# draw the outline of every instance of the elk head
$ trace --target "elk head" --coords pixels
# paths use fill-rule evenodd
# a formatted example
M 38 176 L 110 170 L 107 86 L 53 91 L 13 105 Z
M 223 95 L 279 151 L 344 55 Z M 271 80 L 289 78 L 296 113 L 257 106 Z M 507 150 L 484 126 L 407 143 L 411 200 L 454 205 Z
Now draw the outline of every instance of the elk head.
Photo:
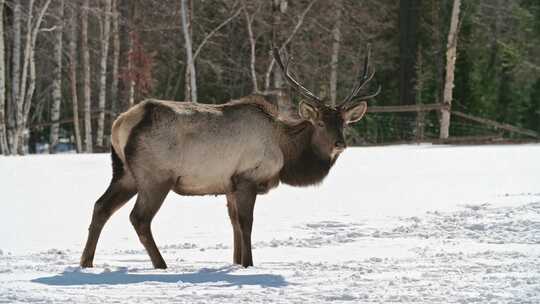
M 345 126 L 358 121 L 363 117 L 367 109 L 367 100 L 373 98 L 379 94 L 381 90 L 380 85 L 375 93 L 367 95 L 358 94 L 373 77 L 376 71 L 369 71 L 370 50 L 368 45 L 368 50 L 365 57 L 363 70 L 360 74 L 356 84 L 350 94 L 341 102 L 336 107 L 326 105 L 324 101 L 306 88 L 297 81 L 288 70 L 290 59 L 284 56 L 285 61 L 284 63 L 277 48 L 272 49 L 274 58 L 281 69 L 290 87 L 300 94 L 303 98 L 298 106 L 299 116 L 303 119 L 310 122 L 314 127 L 311 143 L 316 153 L 323 159 L 329 159 L 333 161 L 346 147 L 343 132 Z

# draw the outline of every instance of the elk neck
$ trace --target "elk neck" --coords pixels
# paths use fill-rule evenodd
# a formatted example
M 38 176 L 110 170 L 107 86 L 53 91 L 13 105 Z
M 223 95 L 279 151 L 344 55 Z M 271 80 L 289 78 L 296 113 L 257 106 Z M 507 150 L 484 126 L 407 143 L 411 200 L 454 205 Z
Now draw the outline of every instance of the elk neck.
M 291 124 L 286 123 L 282 125 L 280 137 L 280 147 L 284 156 L 284 164 L 279 174 L 281 182 L 294 186 L 306 186 L 320 183 L 327 175 L 334 162 L 329 159 L 324 159 L 317 154 L 314 150 L 311 140 L 314 130 L 313 125 L 307 121 Z

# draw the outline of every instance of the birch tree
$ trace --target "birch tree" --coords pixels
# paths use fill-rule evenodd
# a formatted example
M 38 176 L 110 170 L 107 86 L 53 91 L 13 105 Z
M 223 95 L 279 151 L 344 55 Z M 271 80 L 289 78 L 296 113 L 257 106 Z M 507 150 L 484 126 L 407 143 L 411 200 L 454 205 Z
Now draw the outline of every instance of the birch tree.
M 246 27 L 247 27 L 250 44 L 250 70 L 253 88 L 253 93 L 258 93 L 259 91 L 255 63 L 256 65 L 256 41 L 254 35 L 252 26 L 256 13 L 250 16 L 246 5 L 245 0 L 242 0 L 242 9 L 246 22 Z
M 91 99 L 90 58 L 88 42 L 88 22 L 89 0 L 84 0 L 82 8 L 82 14 L 81 19 L 82 23 L 81 34 L 81 45 L 83 60 L 83 81 L 84 103 L 84 134 L 85 132 L 84 141 L 84 148 L 85 152 L 90 153 L 92 152 L 92 140 L 91 117 Z
M 450 28 L 448 35 L 446 57 L 446 71 L 444 88 L 443 93 L 443 105 L 447 107 L 441 111 L 440 138 L 445 139 L 449 137 L 450 117 L 450 109 L 452 101 L 454 82 L 454 73 L 457 54 L 458 28 L 461 0 L 454 0 L 453 5 Z
M 119 77 L 120 55 L 120 34 L 119 19 L 118 2 L 121 0 L 112 0 L 112 49 L 112 65 L 111 98 L 111 110 L 115 115 L 118 110 L 118 93 Z
M 135 67 L 134 60 L 134 53 L 135 45 L 136 33 L 134 29 L 137 23 L 138 11 L 138 1 L 131 1 L 131 12 L 129 15 L 127 45 L 128 43 L 128 49 L 127 70 L 129 75 L 128 80 L 128 86 L 127 90 L 128 100 L 128 108 L 130 108 L 134 105 L 135 101 L 135 79 L 132 74 Z M 124 2 L 126 10 L 130 6 L 125 2 Z
M 105 119 L 106 93 L 107 89 L 107 84 L 106 80 L 107 72 L 107 63 L 109 46 L 110 34 L 111 0 L 104 0 L 105 4 L 104 13 L 103 11 L 104 16 L 102 24 L 101 37 L 101 47 L 100 68 L 99 101 L 98 106 L 99 112 L 97 128 L 96 141 L 96 145 L 102 147 L 103 143 Z
M 334 0 L 335 7 L 334 26 L 332 30 L 332 51 L 331 58 L 330 89 L 330 103 L 332 106 L 336 106 L 337 93 L 338 71 L 338 66 L 339 54 L 341 42 L 341 22 L 342 16 L 343 4 L 342 0 Z
M 70 86 L 72 106 L 73 124 L 76 147 L 77 152 L 79 153 L 83 152 L 80 128 L 79 117 L 78 99 L 77 78 L 77 55 L 78 25 L 77 12 L 75 7 L 72 7 L 72 11 L 70 28 L 69 51 L 70 64 L 69 68 L 70 82 Z
M 302 26 L 305 18 L 307 14 L 311 9 L 317 0 L 312 0 L 306 7 L 300 15 L 292 31 L 281 45 L 278 45 L 277 39 L 273 37 L 274 41 L 275 47 L 278 47 L 280 51 L 284 50 L 291 41 Z M 274 58 L 270 55 L 271 57 L 270 62 L 267 68 L 265 75 L 265 90 L 269 91 L 270 87 L 272 73 L 275 62 Z M 285 12 L 287 5 L 285 4 L 280 4 L 279 10 Z M 274 86 L 276 87 L 280 87 L 280 83 L 275 83 Z M 273 31 L 277 31 L 275 23 L 273 26 Z M 287 3 L 283 0 L 277 0 L 282 1 L 278 3 Z M 273 74 L 277 74 L 281 75 L 279 71 Z M 273 35 L 274 36 L 278 35 L 275 32 Z M 280 76 L 274 76 L 277 77 L 282 77 Z M 276 81 L 276 79 L 273 80 Z
M 3 20 L 5 0 L 0 0 L 0 153 L 5 155 L 9 155 L 9 149 L 7 141 L 6 127 L 5 112 L 5 102 L 6 98 L 5 85 L 6 78 L 5 80 L 6 73 L 5 64 L 5 54 L 4 31 L 4 20 Z
M 192 13 L 188 11 L 188 0 L 181 0 L 181 17 L 182 27 L 184 38 L 184 43 L 186 55 L 186 63 L 187 75 L 189 78 L 189 86 L 185 86 L 190 92 L 186 92 L 185 100 L 187 101 L 197 102 L 196 70 L 193 57 L 192 36 L 190 29 L 191 27 L 191 18 L 187 15 Z
M 24 135 L 26 128 L 32 100 L 35 88 L 36 76 L 35 53 L 35 47 L 37 38 L 43 18 L 52 0 L 47 0 L 38 13 L 35 22 L 33 16 L 34 0 L 30 0 L 27 18 L 27 25 L 24 57 L 22 73 L 20 83 L 19 96 L 16 108 L 16 132 L 13 141 L 13 145 L 19 154 L 24 154 L 25 150 L 23 146 Z
M 19 93 L 21 76 L 21 72 L 20 68 L 21 64 L 21 7 L 20 1 L 13 1 L 13 27 L 12 42 L 13 48 L 12 48 L 11 87 L 11 97 L 9 101 L 8 114 L 8 142 L 10 145 L 10 151 L 14 156 L 17 152 L 17 149 L 15 140 L 16 130 L 16 114 L 17 104 L 19 104 Z
M 197 102 L 197 95 L 196 72 L 195 62 L 201 51 L 208 41 L 221 29 L 239 15 L 242 11 L 242 7 L 239 9 L 232 15 L 222 22 L 207 34 L 198 46 L 193 52 L 194 47 L 193 43 L 192 26 L 191 24 L 192 20 L 192 5 L 191 0 L 188 7 L 187 0 L 182 0 L 181 11 L 182 27 L 184 36 L 186 57 L 185 90 L 185 100 L 188 101 Z
M 60 118 L 60 111 L 62 95 L 62 63 L 63 41 L 62 36 L 63 32 L 64 6 L 64 0 L 59 0 L 58 3 L 57 22 L 55 31 L 54 58 L 55 64 L 53 74 L 53 89 L 52 93 L 53 101 L 51 111 L 51 119 L 53 123 L 50 130 L 50 154 L 55 152 L 59 137 L 59 125 L 58 121 Z

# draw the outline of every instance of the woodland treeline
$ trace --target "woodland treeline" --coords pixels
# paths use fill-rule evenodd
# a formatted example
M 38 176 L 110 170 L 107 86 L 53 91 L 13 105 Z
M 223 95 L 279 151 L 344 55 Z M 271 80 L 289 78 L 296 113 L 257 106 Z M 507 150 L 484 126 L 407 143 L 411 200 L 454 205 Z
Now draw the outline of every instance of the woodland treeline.
M 254 93 L 269 94 L 285 86 L 270 53 L 273 45 L 285 51 L 293 58 L 292 68 L 296 76 L 309 88 L 333 104 L 348 94 L 356 80 L 367 45 L 372 45 L 372 65 L 377 71 L 374 83 L 382 85 L 382 93 L 369 104 L 375 106 L 395 106 L 427 104 L 451 104 L 451 109 L 540 133 L 540 3 L 535 0 L 379 0 L 75 0 L 0 0 L 0 149 L 3 154 L 27 154 L 46 148 L 55 153 L 65 144 L 81 152 L 94 152 L 108 149 L 111 123 L 118 114 L 145 98 L 151 98 L 208 103 L 220 103 Z M 373 113 L 349 131 L 350 141 L 360 144 L 443 136 L 441 125 L 445 110 L 431 112 Z M 449 128 L 449 137 L 487 134 L 485 128 L 453 118 Z M 279 105 L 285 112 L 298 101 L 296 96 L 288 95 Z M 450 96 L 445 96 L 445 90 L 453 87 Z

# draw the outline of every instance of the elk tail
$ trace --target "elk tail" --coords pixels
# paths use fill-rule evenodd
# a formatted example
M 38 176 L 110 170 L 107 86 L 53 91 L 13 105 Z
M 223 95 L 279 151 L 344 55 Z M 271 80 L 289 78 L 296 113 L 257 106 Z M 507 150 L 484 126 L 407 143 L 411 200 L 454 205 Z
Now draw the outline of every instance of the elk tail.
M 117 181 L 121 179 L 124 173 L 124 165 L 122 161 L 116 152 L 113 146 L 111 144 L 111 151 L 112 169 L 113 169 L 112 176 L 112 181 L 110 182 L 114 182 Z

